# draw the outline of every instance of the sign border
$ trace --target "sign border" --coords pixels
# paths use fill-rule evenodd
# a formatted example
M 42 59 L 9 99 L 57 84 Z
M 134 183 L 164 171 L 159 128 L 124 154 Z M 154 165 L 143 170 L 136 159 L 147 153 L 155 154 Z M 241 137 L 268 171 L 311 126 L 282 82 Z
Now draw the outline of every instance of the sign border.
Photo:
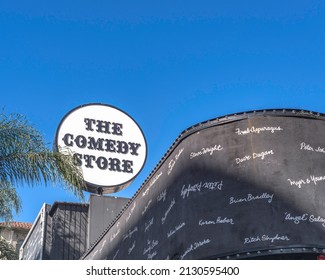
M 91 193 L 104 194 L 114 193 L 122 190 L 128 187 L 136 177 L 143 169 L 147 159 L 148 152 L 148 148 L 147 141 L 143 132 L 143 131 L 137 122 L 129 114 L 122 110 L 112 105 L 107 104 L 103 103 L 86 103 L 88 104 L 83 104 L 76 107 L 67 112 L 63 117 L 60 122 L 56 130 L 54 144 L 54 150 L 59 152 L 58 142 L 58 137 L 60 129 L 63 124 L 66 120 L 72 113 L 85 107 L 97 105 L 112 108 L 119 111 L 124 114 L 131 119 L 138 128 L 143 136 L 145 147 L 146 154 L 142 165 L 138 172 L 134 176 L 128 180 L 117 185 L 99 185 L 89 182 L 84 179 L 85 184 L 86 182 L 87 189 L 84 190 Z

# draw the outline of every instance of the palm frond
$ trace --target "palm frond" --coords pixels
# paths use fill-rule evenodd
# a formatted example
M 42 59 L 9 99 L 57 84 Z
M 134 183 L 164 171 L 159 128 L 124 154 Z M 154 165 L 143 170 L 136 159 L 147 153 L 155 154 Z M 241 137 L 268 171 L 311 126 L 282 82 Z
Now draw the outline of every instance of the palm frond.
M 82 176 L 81 170 L 77 166 L 73 164 L 73 159 L 71 154 L 64 155 L 48 149 L 42 136 L 22 115 L 14 114 L 6 116 L 3 112 L 0 119 L 0 181 L 4 182 L 8 182 L 12 185 L 18 185 L 22 183 L 33 185 L 42 183 L 46 184 L 50 183 L 55 184 L 59 183 L 65 186 L 77 196 L 82 199 L 84 198 L 82 190 L 85 186 Z
M 21 201 L 18 194 L 16 190 L 10 183 L 11 182 L 4 181 L 0 181 L 0 218 L 5 220 L 6 221 L 11 221 L 13 217 L 13 212 L 19 213 L 21 210 Z

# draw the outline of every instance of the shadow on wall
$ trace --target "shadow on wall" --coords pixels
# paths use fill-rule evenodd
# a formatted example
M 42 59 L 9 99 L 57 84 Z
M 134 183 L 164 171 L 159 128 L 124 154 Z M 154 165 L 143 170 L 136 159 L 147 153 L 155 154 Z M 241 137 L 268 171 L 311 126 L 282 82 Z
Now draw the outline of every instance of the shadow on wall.
M 325 253 L 325 179 L 324 175 L 325 157 L 322 151 L 325 128 L 324 117 L 317 115 L 299 116 L 292 112 L 277 114 L 264 111 L 245 118 L 230 118 L 227 122 L 211 121 L 190 129 L 180 136 L 148 179 L 126 207 L 92 247 L 85 253 L 82 259 L 197 259 L 240 258 L 314 258 L 316 254 Z
M 80 258 L 82 254 L 86 251 L 87 247 L 88 214 L 88 204 L 59 203 L 55 203 L 49 213 L 49 219 L 48 223 L 45 249 L 46 253 L 46 257 L 42 259 L 61 260 L 76 260 Z

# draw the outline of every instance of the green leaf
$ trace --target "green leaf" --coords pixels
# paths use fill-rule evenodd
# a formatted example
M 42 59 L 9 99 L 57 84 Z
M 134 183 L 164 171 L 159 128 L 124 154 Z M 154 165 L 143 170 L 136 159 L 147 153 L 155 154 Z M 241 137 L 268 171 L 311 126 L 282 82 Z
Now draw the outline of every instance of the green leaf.
M 21 208 L 19 197 L 15 189 L 20 185 L 26 183 L 30 186 L 45 184 L 60 185 L 72 192 L 79 198 L 83 200 L 84 196 L 82 190 L 86 188 L 82 175 L 81 169 L 73 164 L 73 153 L 64 155 L 56 151 L 52 151 L 47 147 L 41 134 L 22 116 L 18 114 L 12 114 L 8 116 L 3 113 L 0 116 L 0 218 L 7 220 L 12 218 L 12 211 L 20 212 Z

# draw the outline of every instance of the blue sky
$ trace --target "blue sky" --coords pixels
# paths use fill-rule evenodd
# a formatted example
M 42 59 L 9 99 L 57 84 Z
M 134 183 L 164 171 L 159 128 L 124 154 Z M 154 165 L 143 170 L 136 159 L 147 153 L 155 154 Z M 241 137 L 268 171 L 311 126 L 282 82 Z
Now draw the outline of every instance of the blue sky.
M 60 1 L 0 1 L 0 106 L 8 113 L 19 113 L 25 116 L 44 136 L 51 148 L 58 124 L 66 113 L 79 105 L 96 102 L 104 103 L 118 107 L 133 117 L 142 128 L 148 143 L 148 157 L 144 168 L 130 187 L 114 195 L 130 198 L 140 186 L 179 134 L 185 129 L 197 123 L 223 115 L 251 110 L 274 108 L 297 108 L 325 113 L 325 1 L 307 0 L 264 0 L 234 1 L 230 0 L 172 1 L 125 1 L 86 1 L 80 0 Z M 18 189 L 23 201 L 23 212 L 14 219 L 18 221 L 33 221 L 44 202 L 51 204 L 55 201 L 77 201 L 75 197 L 61 187 L 43 186 L 31 187 L 20 185 Z

